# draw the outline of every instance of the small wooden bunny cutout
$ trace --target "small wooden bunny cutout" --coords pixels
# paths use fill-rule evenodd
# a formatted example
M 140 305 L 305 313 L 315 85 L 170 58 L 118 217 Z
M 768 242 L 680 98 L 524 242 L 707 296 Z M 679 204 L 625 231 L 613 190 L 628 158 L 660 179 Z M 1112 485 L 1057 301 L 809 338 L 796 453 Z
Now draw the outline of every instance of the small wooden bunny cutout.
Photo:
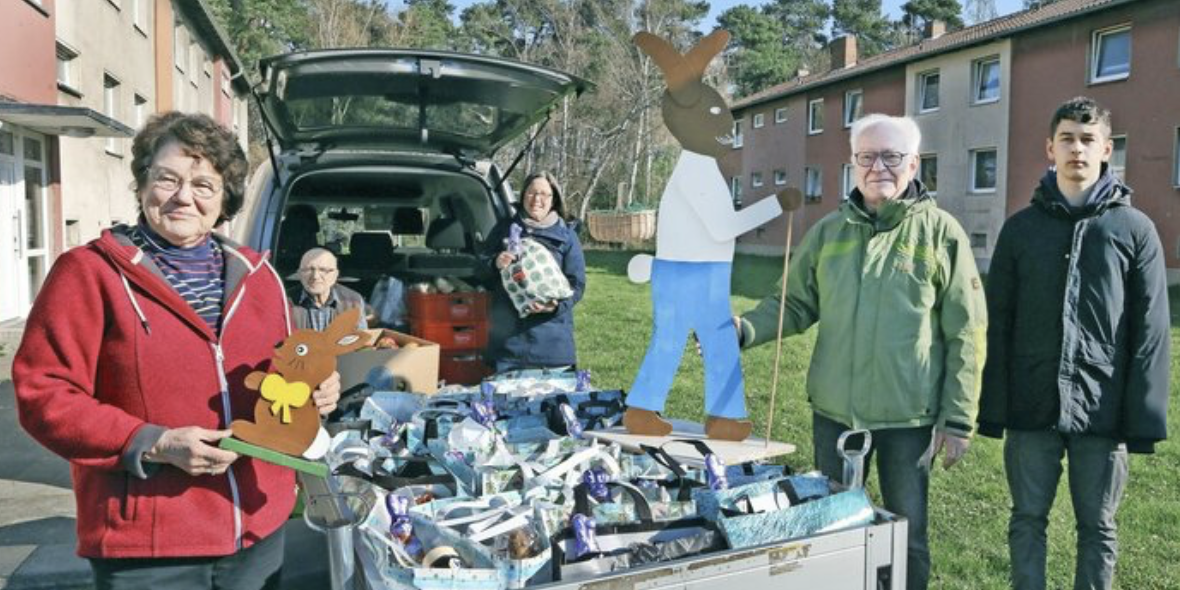
M 316 460 L 327 451 L 328 434 L 322 429 L 318 411 L 311 397 L 313 391 L 336 370 L 336 360 L 338 356 L 358 349 L 365 345 L 365 333 L 355 330 L 359 317 L 359 310 L 353 309 L 339 314 L 325 331 L 301 330 L 291 333 L 275 351 L 271 364 L 271 372 L 254 371 L 245 378 L 246 387 L 261 393 L 254 410 L 254 421 L 236 420 L 230 425 L 234 436 L 243 441 L 290 455 Z

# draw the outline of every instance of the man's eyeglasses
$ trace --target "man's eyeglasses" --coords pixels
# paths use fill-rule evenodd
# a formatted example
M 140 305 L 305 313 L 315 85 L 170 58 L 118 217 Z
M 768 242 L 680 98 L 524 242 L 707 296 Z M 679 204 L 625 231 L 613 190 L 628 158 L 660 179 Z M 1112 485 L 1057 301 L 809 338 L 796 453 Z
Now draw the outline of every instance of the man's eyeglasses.
M 223 187 L 217 180 L 206 177 L 198 177 L 186 180 L 175 174 L 166 170 L 156 169 L 151 171 L 150 178 L 154 188 L 167 193 L 174 193 L 180 190 L 185 184 L 189 185 L 191 193 L 197 198 L 204 199 L 212 199 L 221 193 Z
M 854 155 L 856 163 L 861 167 L 872 168 L 878 159 L 887 167 L 892 168 L 900 166 L 904 159 L 908 154 L 899 152 L 887 151 L 882 152 L 859 152 Z
M 338 269 L 332 268 L 310 267 L 298 269 L 300 273 L 306 276 L 311 276 L 317 274 L 327 276 L 334 274 L 338 271 Z

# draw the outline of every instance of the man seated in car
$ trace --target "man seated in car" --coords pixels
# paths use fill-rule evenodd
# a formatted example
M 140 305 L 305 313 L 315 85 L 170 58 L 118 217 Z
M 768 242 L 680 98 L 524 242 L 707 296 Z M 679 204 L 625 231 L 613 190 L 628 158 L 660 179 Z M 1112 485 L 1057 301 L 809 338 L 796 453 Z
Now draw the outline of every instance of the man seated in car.
M 302 257 L 298 272 L 302 288 L 292 302 L 292 321 L 296 329 L 312 329 L 322 332 L 338 314 L 351 309 L 361 309 L 357 329 L 367 329 L 366 307 L 363 297 L 355 291 L 337 283 L 339 273 L 336 256 L 329 250 L 319 247 L 308 250 Z

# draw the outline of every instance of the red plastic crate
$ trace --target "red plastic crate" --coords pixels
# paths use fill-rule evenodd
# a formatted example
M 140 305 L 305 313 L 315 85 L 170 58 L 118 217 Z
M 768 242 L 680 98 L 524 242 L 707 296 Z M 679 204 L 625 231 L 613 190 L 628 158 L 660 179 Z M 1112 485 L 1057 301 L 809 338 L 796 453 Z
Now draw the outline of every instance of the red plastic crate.
M 408 298 L 409 315 L 412 323 L 431 323 L 454 322 L 478 323 L 488 318 L 488 292 L 465 292 L 446 294 L 410 291 Z
M 484 362 L 478 350 L 469 350 L 467 351 L 450 351 L 442 353 L 440 359 L 439 378 L 449 384 L 457 384 L 470 385 L 478 383 L 485 377 L 493 373 L 492 369 Z
M 481 349 L 486 348 L 488 341 L 488 326 L 486 322 L 472 323 L 438 323 L 418 321 L 411 318 L 411 333 L 415 336 L 439 344 L 443 351 L 452 350 Z

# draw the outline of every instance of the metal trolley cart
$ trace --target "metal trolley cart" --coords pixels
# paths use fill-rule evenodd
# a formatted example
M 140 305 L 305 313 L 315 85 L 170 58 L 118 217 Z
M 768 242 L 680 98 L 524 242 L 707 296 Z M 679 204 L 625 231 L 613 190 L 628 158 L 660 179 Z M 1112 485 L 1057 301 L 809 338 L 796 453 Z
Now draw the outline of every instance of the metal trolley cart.
M 856 590 L 900 590 L 905 587 L 907 520 L 876 508 L 874 520 L 868 525 L 744 549 L 735 549 L 640 567 L 593 579 L 553 583 L 537 586 L 546 590 L 733 590 L 787 590 L 791 589 Z M 360 531 L 354 527 L 372 501 L 363 490 L 343 490 L 348 485 L 335 478 L 301 477 L 300 483 L 307 499 L 305 518 L 310 526 L 328 535 L 332 590 L 384 590 L 376 569 L 376 560 L 365 543 L 359 542 Z M 853 456 L 849 462 L 849 470 L 857 470 Z

